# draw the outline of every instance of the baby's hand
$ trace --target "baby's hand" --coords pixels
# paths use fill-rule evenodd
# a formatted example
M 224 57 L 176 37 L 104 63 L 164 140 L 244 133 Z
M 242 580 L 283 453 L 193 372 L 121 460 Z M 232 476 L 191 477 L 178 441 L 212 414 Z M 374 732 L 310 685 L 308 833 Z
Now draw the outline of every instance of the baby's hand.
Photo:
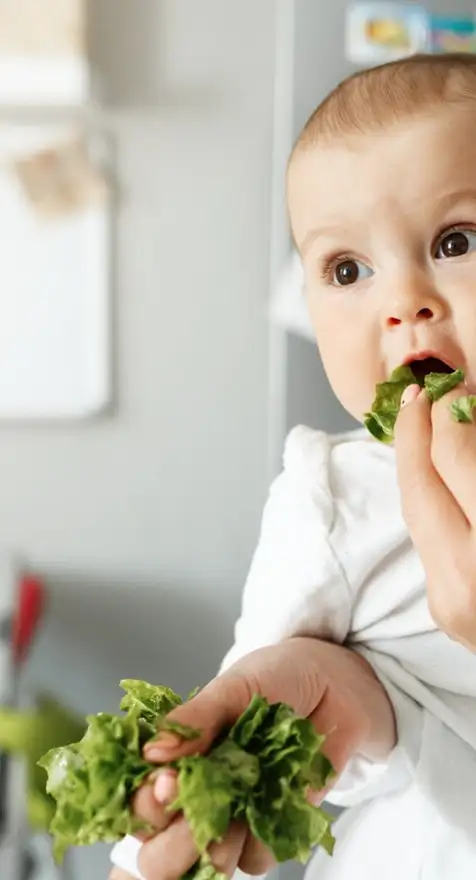
M 339 775 L 350 757 L 358 752 L 376 760 L 386 757 L 395 743 L 395 726 L 392 708 L 385 691 L 366 662 L 359 656 L 346 648 L 309 638 L 297 638 L 251 653 L 213 681 L 192 700 L 175 710 L 170 717 L 181 723 L 203 731 L 201 739 L 185 742 L 168 733 L 144 748 L 148 760 L 164 763 L 187 754 L 206 751 L 223 728 L 231 726 L 247 707 L 253 695 L 258 692 L 272 702 L 287 702 L 301 716 L 310 718 L 319 732 L 327 734 L 325 752 Z M 145 840 L 139 855 L 139 869 L 146 880 L 177 880 L 193 866 L 198 856 L 188 825 L 181 815 L 174 815 L 166 809 L 175 797 L 175 776 L 166 769 L 137 793 L 134 804 L 136 814 L 157 829 L 157 833 Z M 242 825 L 233 824 L 224 842 L 210 848 L 211 859 L 217 869 L 230 877 L 237 867 L 249 874 L 265 874 L 273 865 L 272 855 Z M 122 880 L 122 876 L 113 873 L 112 880 Z M 321 791 L 314 800 L 323 799 Z
M 476 651 L 476 425 L 456 422 L 451 415 L 450 404 L 468 391 L 462 385 L 432 405 L 417 386 L 410 386 L 403 395 L 401 412 L 396 425 L 396 450 L 403 511 L 409 530 L 426 572 L 429 608 L 435 621 L 448 635 Z
M 144 786 L 136 795 L 134 807 L 137 816 L 153 826 L 157 833 L 145 840 L 139 855 L 138 864 L 142 875 L 148 880 L 175 880 L 186 874 L 200 857 L 187 823 L 181 814 L 173 813 L 166 808 L 175 798 L 177 793 L 175 775 L 172 771 L 166 770 L 159 775 L 155 782 Z M 244 851 L 247 834 L 245 826 L 233 823 L 222 843 L 211 845 L 209 853 L 213 864 L 217 871 L 230 877 L 234 874 L 239 862 L 245 859 Z M 265 873 L 272 864 L 272 858 L 259 859 L 257 873 Z

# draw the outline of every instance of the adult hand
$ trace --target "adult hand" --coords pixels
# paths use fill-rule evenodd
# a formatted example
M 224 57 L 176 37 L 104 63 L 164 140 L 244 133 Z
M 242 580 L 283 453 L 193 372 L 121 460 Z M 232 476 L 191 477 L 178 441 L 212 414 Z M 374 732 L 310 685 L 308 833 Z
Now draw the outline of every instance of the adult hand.
M 309 718 L 319 732 L 327 735 L 325 751 L 338 774 L 343 770 L 350 757 L 357 753 L 380 761 L 390 752 L 395 742 L 395 725 L 392 707 L 385 691 L 368 664 L 357 654 L 343 647 L 309 638 L 296 638 L 251 653 L 215 679 L 194 698 L 171 713 L 170 718 L 203 731 L 200 739 L 186 742 L 169 733 L 164 733 L 159 741 L 145 747 L 147 760 L 163 763 L 187 754 L 206 751 L 223 728 L 232 725 L 246 708 L 254 694 L 259 693 L 271 702 L 286 701 L 299 715 Z M 185 818 L 166 810 L 175 797 L 175 776 L 167 769 L 153 781 L 143 787 L 136 796 L 134 806 L 137 815 L 155 828 L 157 833 L 144 842 L 139 855 L 139 868 L 146 880 L 175 880 L 187 872 L 199 856 Z M 249 874 L 263 874 L 273 866 L 272 856 L 243 826 L 234 824 L 223 843 L 214 845 L 210 851 L 212 861 L 217 869 L 231 877 L 237 867 Z M 129 880 L 128 874 L 116 873 L 109 880 Z M 316 802 L 324 797 L 321 791 L 313 798 Z
M 462 385 L 432 404 L 417 385 L 408 387 L 402 398 L 402 409 L 397 420 L 395 438 L 399 485 L 401 491 L 403 514 L 416 549 L 426 572 L 429 608 L 435 621 L 449 636 L 476 651 L 476 425 L 456 422 L 450 411 L 451 402 L 468 392 Z

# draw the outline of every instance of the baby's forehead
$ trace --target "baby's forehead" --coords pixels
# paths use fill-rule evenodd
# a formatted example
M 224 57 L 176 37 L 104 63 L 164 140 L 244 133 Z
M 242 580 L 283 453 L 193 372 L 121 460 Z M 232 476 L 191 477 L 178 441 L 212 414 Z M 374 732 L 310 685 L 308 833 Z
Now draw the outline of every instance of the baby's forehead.
M 476 127 L 476 113 L 468 108 L 447 106 L 397 120 L 392 124 L 383 125 L 378 130 L 366 132 L 350 132 L 322 138 L 315 143 L 295 152 L 290 163 L 288 173 L 288 195 L 291 203 L 295 195 L 315 197 L 317 190 L 342 197 L 351 192 L 364 194 L 368 188 L 385 191 L 405 188 L 408 182 L 416 189 L 425 189 L 429 183 L 433 186 L 446 185 L 451 180 L 464 182 L 468 176 L 474 177 L 476 167 L 474 143 Z
M 373 160 L 380 153 L 387 158 L 394 158 L 396 152 L 403 150 L 409 143 L 414 153 L 432 153 L 435 147 L 443 147 L 452 152 L 460 149 L 462 144 L 474 145 L 474 135 L 476 127 L 476 100 L 473 104 L 438 104 L 407 113 L 402 111 L 394 118 L 383 117 L 380 124 L 358 130 L 354 127 L 344 128 L 337 132 L 326 132 L 310 143 L 305 141 L 294 150 L 289 163 L 290 172 L 304 163 L 320 164 L 330 171 L 340 160 L 355 165 L 355 161 L 368 156 Z
M 320 225 L 358 224 L 361 220 L 379 222 L 387 219 L 389 214 L 406 214 L 417 221 L 430 222 L 432 215 L 445 208 L 445 197 L 449 203 L 459 195 L 476 193 L 476 165 L 474 154 L 475 115 L 459 109 L 451 108 L 444 111 L 424 114 L 417 118 L 409 118 L 377 131 L 329 137 L 295 154 L 289 170 L 288 183 L 288 200 L 291 223 L 297 242 L 307 234 L 307 229 Z

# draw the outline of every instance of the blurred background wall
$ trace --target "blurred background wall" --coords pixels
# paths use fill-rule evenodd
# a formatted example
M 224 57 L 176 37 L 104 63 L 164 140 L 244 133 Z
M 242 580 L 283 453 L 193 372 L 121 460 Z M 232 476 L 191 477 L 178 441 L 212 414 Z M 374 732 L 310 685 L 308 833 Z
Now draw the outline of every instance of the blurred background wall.
M 90 32 L 92 62 L 101 78 L 106 122 L 114 137 L 119 191 L 115 239 L 115 329 L 116 401 L 113 416 L 77 426 L 0 429 L 0 515 L 2 543 L 25 556 L 26 562 L 46 577 L 51 609 L 26 672 L 33 683 L 48 687 L 82 713 L 117 708 L 119 678 L 144 676 L 186 692 L 212 675 L 230 640 L 266 490 L 267 318 L 275 21 L 275 0 L 224 2 L 220 0 L 92 0 Z M 79 851 L 75 860 L 78 880 L 107 877 L 107 849 Z
M 97 123 L 111 138 L 117 189 L 112 256 L 114 404 L 108 412 L 91 421 L 55 425 L 0 423 L 0 545 L 42 576 L 48 591 L 47 614 L 25 674 L 25 689 L 47 688 L 81 714 L 117 708 L 120 677 L 140 677 L 167 684 L 184 693 L 211 677 L 230 642 L 246 573 L 257 538 L 262 507 L 287 429 L 300 420 L 332 429 L 350 424 L 332 397 L 311 341 L 269 324 L 269 290 L 290 250 L 284 207 L 283 169 L 294 137 L 317 102 L 351 67 L 344 57 L 344 0 L 89 0 L 89 48 L 98 102 Z M 74 880 L 98 880 L 108 875 L 108 849 L 98 847 L 74 853 Z

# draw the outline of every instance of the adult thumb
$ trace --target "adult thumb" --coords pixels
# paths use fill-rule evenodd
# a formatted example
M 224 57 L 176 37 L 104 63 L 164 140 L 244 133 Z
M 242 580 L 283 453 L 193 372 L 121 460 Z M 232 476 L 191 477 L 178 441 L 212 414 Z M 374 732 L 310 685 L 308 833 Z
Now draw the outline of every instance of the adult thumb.
M 222 730 L 232 726 L 248 705 L 253 695 L 246 677 L 231 670 L 214 679 L 194 697 L 174 710 L 167 716 L 167 720 L 197 730 L 197 736 L 192 739 L 187 739 L 178 732 L 165 730 L 159 733 L 158 737 L 144 746 L 144 755 L 147 760 L 154 762 L 167 762 L 186 755 L 206 752 L 212 743 Z

